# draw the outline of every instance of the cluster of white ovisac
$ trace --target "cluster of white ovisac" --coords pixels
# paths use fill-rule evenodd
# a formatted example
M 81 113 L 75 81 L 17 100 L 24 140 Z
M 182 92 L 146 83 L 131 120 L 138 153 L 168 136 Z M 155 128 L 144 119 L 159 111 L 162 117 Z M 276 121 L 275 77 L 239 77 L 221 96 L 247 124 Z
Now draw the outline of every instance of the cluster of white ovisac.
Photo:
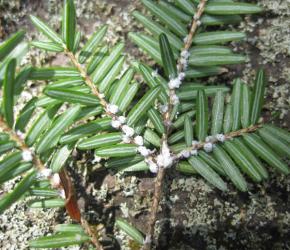
M 162 145 L 160 154 L 156 156 L 156 162 L 155 162 L 150 158 L 145 159 L 146 162 L 149 166 L 150 171 L 153 173 L 157 173 L 160 168 L 168 168 L 172 166 L 174 162 L 174 158 L 171 154 L 167 142 L 164 141 Z M 180 62 L 182 70 L 182 71 L 179 72 L 177 77 L 170 77 L 168 84 L 169 89 L 172 90 L 178 89 L 181 85 L 185 77 L 185 72 L 182 72 L 187 69 L 189 55 L 190 55 L 188 51 L 187 50 L 183 50 L 180 55 Z M 175 105 L 179 104 L 179 99 L 177 95 L 176 96 L 175 91 L 170 91 L 169 96 L 169 98 L 170 104 Z M 168 110 L 168 105 L 161 105 L 159 110 L 163 113 L 166 113 Z M 152 77 L 156 77 L 157 72 L 152 72 Z M 147 151 L 145 149 L 141 151 L 145 153 L 146 155 Z M 167 125 L 169 124 L 164 124 Z
M 58 190 L 60 197 L 64 198 L 65 200 L 65 195 L 64 191 L 60 186 L 61 182 L 60 177 L 58 173 L 53 173 L 52 170 L 46 167 L 37 172 L 37 179 L 49 179 L 52 187 L 58 189 Z M 22 157 L 23 161 L 28 162 L 32 162 L 34 157 L 34 150 L 30 148 L 31 149 L 28 149 L 22 150 Z M 24 140 L 25 136 L 21 131 L 17 131 L 16 133 L 18 137 L 22 140 Z
M 64 199 L 66 198 L 64 189 L 61 186 L 61 181 L 60 177 L 58 173 L 53 173 L 51 169 L 47 168 L 44 168 L 38 172 L 37 177 L 39 179 L 46 179 L 50 180 L 51 186 L 59 191 L 58 192 L 58 193 L 60 197 Z
M 190 55 L 190 54 L 187 50 L 183 50 L 180 55 L 180 60 L 179 60 L 181 71 L 179 72 L 177 77 L 170 77 L 170 79 L 168 85 L 169 89 L 171 90 L 178 89 L 181 85 L 185 77 L 185 72 L 183 72 L 187 69 L 188 65 L 188 59 Z M 175 105 L 179 103 L 179 99 L 177 95 L 175 93 L 171 93 L 170 96 L 170 103 L 173 105 Z
M 218 134 L 214 136 L 210 136 L 206 137 L 205 142 L 203 146 L 203 150 L 208 153 L 212 152 L 216 142 L 224 142 L 226 139 L 225 135 L 221 134 Z M 202 143 L 194 140 L 193 142 L 192 140 L 192 146 L 190 149 L 186 149 L 180 152 L 177 157 L 180 158 L 189 158 L 190 156 L 194 156 L 198 155 L 198 148 L 197 150 L 198 145 Z
M 167 143 L 164 141 L 161 149 L 161 153 L 156 157 L 156 163 L 152 161 L 148 162 L 151 172 L 158 172 L 159 168 L 167 168 L 171 167 L 175 159 L 175 157 L 170 154 L 170 150 Z M 185 77 L 185 72 L 182 72 L 187 69 L 188 63 L 188 59 L 190 54 L 187 50 L 183 50 L 180 55 L 180 58 L 179 62 L 181 66 L 181 71 L 176 78 L 170 78 L 168 85 L 170 90 L 178 89 L 181 85 Z M 214 145 L 214 141 L 219 141 L 223 142 L 225 140 L 225 136 L 223 134 L 219 134 L 214 137 L 207 137 L 206 142 L 202 148 L 207 152 L 212 152 Z M 197 145 L 201 142 L 193 141 L 190 150 L 183 150 L 176 158 L 188 158 L 198 154 Z M 179 99 L 175 93 L 175 91 L 170 91 L 170 104 L 175 105 L 179 103 Z M 166 113 L 168 110 L 168 105 L 161 105 L 160 108 L 162 113 Z
M 190 53 L 186 50 L 182 50 L 180 54 L 180 58 L 179 62 L 181 67 L 180 67 L 178 75 L 176 78 L 170 77 L 168 84 L 169 89 L 172 90 L 178 89 L 181 85 L 185 77 L 186 76 L 184 71 L 187 69 L 188 64 L 188 60 Z M 171 167 L 174 162 L 174 158 L 171 154 L 167 142 L 164 141 L 161 148 L 161 152 L 157 157 L 156 159 L 158 168 L 167 168 Z M 176 91 L 170 91 L 169 100 L 172 105 L 176 105 L 179 103 L 179 99 L 175 92 Z M 167 112 L 168 108 L 169 107 L 161 107 L 163 113 Z
M 149 169 L 152 173 L 156 173 L 158 170 L 158 166 L 153 161 L 151 156 L 154 151 L 151 150 L 144 146 L 144 141 L 143 137 L 139 135 L 135 135 L 135 131 L 134 128 L 130 127 L 131 126 L 126 125 L 126 117 L 124 116 L 118 116 L 117 114 L 119 110 L 118 106 L 113 104 L 108 104 L 106 109 L 109 113 L 113 114 L 112 116 L 112 120 L 111 124 L 113 128 L 120 129 L 123 133 L 122 139 L 123 143 L 133 143 L 137 145 L 138 146 L 137 151 L 145 158 L 145 162 L 149 165 Z M 95 161 L 102 159 L 100 158 L 95 158 Z

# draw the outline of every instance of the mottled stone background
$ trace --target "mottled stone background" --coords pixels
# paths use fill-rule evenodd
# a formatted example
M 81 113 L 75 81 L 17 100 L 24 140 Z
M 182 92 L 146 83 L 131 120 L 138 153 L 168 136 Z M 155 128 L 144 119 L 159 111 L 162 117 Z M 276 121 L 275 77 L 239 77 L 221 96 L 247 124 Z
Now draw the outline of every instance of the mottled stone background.
M 257 185 L 251 185 L 248 193 L 238 193 L 233 187 L 228 194 L 222 194 L 209 186 L 200 177 L 186 177 L 173 173 L 166 183 L 166 196 L 162 202 L 163 207 L 157 229 L 159 236 L 159 249 L 220 249 L 268 249 L 279 250 L 290 249 L 289 178 L 272 173 L 270 181 Z M 290 103 L 290 0 L 259 0 L 253 1 L 266 8 L 266 12 L 260 15 L 248 18 L 236 29 L 248 31 L 248 41 L 235 47 L 247 54 L 250 59 L 245 66 L 236 67 L 229 73 L 211 81 L 231 84 L 232 79 L 237 75 L 250 82 L 257 68 L 261 66 L 266 67 L 269 77 L 269 83 L 265 108 L 265 116 L 272 114 L 276 123 L 289 129 L 290 125 L 289 107 Z M 70 167 L 70 171 L 75 180 L 80 198 L 80 203 L 91 221 L 106 223 L 107 235 L 115 233 L 117 241 L 112 249 L 120 249 L 119 245 L 123 245 L 122 249 L 136 249 L 133 243 L 123 234 L 113 229 L 113 221 L 116 216 L 127 217 L 141 229 L 145 231 L 150 200 L 153 189 L 152 176 L 111 176 L 99 166 L 93 166 L 80 155 L 75 155 L 75 165 Z M 128 32 L 142 28 L 130 17 L 130 12 L 137 8 L 144 11 L 138 1 L 122 0 L 77 0 L 79 22 L 84 34 L 88 35 L 104 22 L 110 26 L 107 40 L 113 43 L 125 39 L 127 46 L 128 62 L 133 58 L 149 61 L 144 55 L 139 52 L 127 38 Z M 20 202 L 0 216 L 0 250 L 27 249 L 27 241 L 39 235 L 53 232 L 53 225 L 64 221 L 63 210 L 31 211 L 25 204 Z M 55 28 L 59 30 L 61 0 L 0 0 L 0 41 L 19 28 L 26 28 L 28 40 L 39 38 L 39 34 L 33 29 L 28 19 L 29 14 L 39 15 Z M 32 49 L 25 61 L 38 65 L 62 65 L 68 61 L 60 55 L 48 54 Z M 35 95 L 43 88 L 43 83 L 30 83 L 27 92 Z M 5 191 L 15 183 L 11 182 L 4 186 Z M 71 247 L 68 249 L 87 249 L 87 245 L 82 247 Z

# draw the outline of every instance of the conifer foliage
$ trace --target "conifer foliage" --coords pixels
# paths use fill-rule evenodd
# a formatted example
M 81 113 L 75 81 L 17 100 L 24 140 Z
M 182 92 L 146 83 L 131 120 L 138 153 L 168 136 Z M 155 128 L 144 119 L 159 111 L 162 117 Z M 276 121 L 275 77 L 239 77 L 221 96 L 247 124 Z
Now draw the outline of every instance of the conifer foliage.
M 143 5 L 150 12 L 149 17 L 137 11 L 131 14 L 145 27 L 146 32 L 130 33 L 129 38 L 153 59 L 160 70 L 160 74 L 142 62 L 134 62 L 124 71 L 126 57 L 123 42 L 110 46 L 103 41 L 108 27 L 101 25 L 81 48 L 81 33 L 76 27 L 76 12 L 73 0 L 65 0 L 62 18 L 62 33 L 58 34 L 39 18 L 31 15 L 32 24 L 48 39 L 44 41 L 32 41 L 31 46 L 51 52 L 63 53 L 70 61 L 69 65 L 45 68 L 30 67 L 20 68 L 19 63 L 23 48 L 24 31 L 19 31 L 0 45 L 0 77 L 2 94 L 0 120 L 0 185 L 17 177 L 22 178 L 10 192 L 0 197 L 0 214 L 23 196 L 30 197 L 28 206 L 32 208 L 44 208 L 65 207 L 74 224 L 57 224 L 54 235 L 41 237 L 29 242 L 31 248 L 54 248 L 72 245 L 90 244 L 97 249 L 103 249 L 102 238 L 85 219 L 78 206 L 72 181 L 66 170 L 66 165 L 72 159 L 71 155 L 74 150 L 93 151 L 97 162 L 114 171 L 123 173 L 149 171 L 155 176 L 155 189 L 147 231 L 142 233 L 130 223 L 119 217 L 114 224 L 126 233 L 144 249 L 151 249 L 154 245 L 154 231 L 159 202 L 162 196 L 163 180 L 168 168 L 174 168 L 185 175 L 199 175 L 214 187 L 226 193 L 230 183 L 243 193 L 248 190 L 248 182 L 261 182 L 269 178 L 268 168 L 272 168 L 283 174 L 289 174 L 289 168 L 283 159 L 290 158 L 290 133 L 269 123 L 261 116 L 267 79 L 263 69 L 258 70 L 253 86 L 235 78 L 232 89 L 226 86 L 206 84 L 206 78 L 227 72 L 226 66 L 245 62 L 246 56 L 232 52 L 228 42 L 244 40 L 245 36 L 242 32 L 226 30 L 227 25 L 241 23 L 242 15 L 262 12 L 261 8 L 252 4 L 229 1 L 184 0 L 162 1 L 142 0 Z M 17 104 L 28 80 L 49 82 L 41 94 L 32 98 L 17 112 Z M 142 76 L 142 82 L 136 82 L 134 75 Z

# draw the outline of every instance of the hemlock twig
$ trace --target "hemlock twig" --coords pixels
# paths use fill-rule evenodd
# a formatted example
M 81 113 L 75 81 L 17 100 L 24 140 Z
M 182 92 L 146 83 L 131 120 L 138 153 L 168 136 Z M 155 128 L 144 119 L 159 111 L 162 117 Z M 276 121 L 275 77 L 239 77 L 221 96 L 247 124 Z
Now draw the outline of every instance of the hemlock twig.
M 155 181 L 154 194 L 153 199 L 153 203 L 149 220 L 149 227 L 146 235 L 146 239 L 144 243 L 143 250 L 147 250 L 151 249 L 151 246 L 154 234 L 154 230 L 157 219 L 157 215 L 158 209 L 162 194 L 162 188 L 165 174 L 166 170 L 165 168 L 161 168 L 158 172 Z M 200 19 L 204 12 L 207 0 L 201 0 L 196 13 L 193 18 L 192 24 L 188 35 L 186 38 L 183 50 L 187 51 L 190 47 L 192 43 L 193 38 L 197 30 L 201 23 Z M 175 96 L 176 94 L 174 89 L 171 89 L 169 93 L 168 109 L 165 113 L 163 117 L 166 130 L 165 134 L 163 134 L 163 143 L 161 143 L 162 147 L 166 146 L 168 149 L 168 138 L 170 131 L 171 125 L 170 118 L 173 106 L 173 103 L 169 100 L 171 100 L 171 96 Z M 179 59 L 177 67 L 179 73 L 184 70 L 184 67 Z
M 37 155 L 36 155 L 32 153 L 30 148 L 25 143 L 23 138 L 19 135 L 12 129 L 8 126 L 6 122 L 4 121 L 2 116 L 0 116 L 0 128 L 9 135 L 12 140 L 16 142 L 19 148 L 23 151 L 27 151 L 31 152 L 33 165 L 39 173 L 47 169 Z M 80 213 L 80 210 L 78 205 L 75 199 L 71 199 L 72 197 L 75 198 L 75 193 L 70 193 L 75 191 L 74 190 L 71 183 L 71 182 L 70 178 L 65 171 L 65 170 L 60 171 L 60 176 L 65 175 L 65 178 L 60 178 L 60 187 L 61 185 L 65 189 L 66 206 L 68 202 L 72 202 L 71 205 L 76 213 Z M 103 248 L 94 234 L 93 231 L 88 223 L 85 219 L 80 217 L 79 220 L 80 223 L 84 229 L 89 235 L 91 237 L 91 241 L 95 246 L 97 250 L 103 250 Z M 58 187 L 51 187 L 54 188 L 60 188 Z M 78 218 L 74 218 L 72 219 L 76 219 Z M 68 213 L 70 214 L 69 210 Z
M 229 140 L 230 140 L 233 138 L 242 136 L 243 134 L 255 132 L 255 131 L 263 126 L 263 124 L 262 123 L 258 123 L 260 124 L 253 125 L 249 127 L 245 128 L 235 131 L 223 135 L 224 139 L 224 141 Z M 209 143 L 206 141 L 202 141 L 204 142 L 199 142 L 196 144 L 183 150 L 182 152 L 186 151 L 191 152 L 189 151 L 203 149 L 206 144 Z M 219 140 L 215 137 L 209 142 L 213 145 L 219 142 Z M 176 160 L 178 160 L 181 158 L 183 158 L 182 154 L 178 154 L 176 157 Z

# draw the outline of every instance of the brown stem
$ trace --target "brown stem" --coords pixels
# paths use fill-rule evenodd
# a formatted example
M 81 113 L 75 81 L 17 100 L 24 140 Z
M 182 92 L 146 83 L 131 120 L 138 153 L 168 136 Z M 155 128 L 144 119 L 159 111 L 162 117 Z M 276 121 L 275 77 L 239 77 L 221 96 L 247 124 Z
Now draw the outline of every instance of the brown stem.
M 143 247 L 144 250 L 151 250 L 151 240 L 153 240 L 155 224 L 157 219 L 157 215 L 158 209 L 162 194 L 162 188 L 166 169 L 161 168 L 158 172 L 155 182 L 154 194 L 153 199 L 153 203 L 149 219 L 148 231 L 146 235 L 146 239 L 145 243 Z M 200 19 L 204 11 L 207 0 L 201 0 L 196 13 L 193 19 L 191 27 L 183 48 L 182 50 L 187 50 L 190 48 L 194 36 L 200 23 Z M 162 145 L 168 146 L 168 142 L 167 142 L 171 127 L 171 123 L 170 118 L 173 107 L 173 104 L 170 98 L 176 94 L 174 89 L 171 89 L 169 93 L 168 109 L 163 116 L 164 123 L 166 130 L 165 134 L 163 134 L 162 141 Z M 182 72 L 184 70 L 183 65 L 179 59 L 177 67 L 178 72 Z
M 193 20 L 190 31 L 184 45 L 184 50 L 188 50 L 190 47 L 192 43 L 193 38 L 196 32 L 198 27 L 199 27 L 199 22 L 204 12 L 206 5 L 207 0 L 201 0 L 198 6 L 197 12 L 194 17 Z
M 108 103 L 106 101 L 98 90 L 96 86 L 88 75 L 87 73 L 81 65 L 77 60 L 75 56 L 72 52 L 67 49 L 65 49 L 65 53 L 70 59 L 73 64 L 78 70 L 83 78 L 84 78 L 85 82 L 91 90 L 93 94 L 97 96 L 99 98 L 100 102 L 100 104 L 104 107 L 106 107 Z M 114 114 L 108 113 L 109 116 L 114 116 Z
M 201 0 L 198 6 L 199 6 L 195 15 L 192 22 L 190 30 L 185 42 L 184 46 L 182 50 L 184 50 L 188 51 L 192 43 L 193 39 L 194 36 L 200 24 L 200 20 L 204 12 L 207 0 Z M 173 107 L 173 103 L 169 100 L 168 110 L 164 115 L 164 119 L 167 133 L 171 132 L 170 131 L 171 124 L 170 121 L 170 115 L 172 111 Z M 183 67 L 183 65 L 179 59 L 177 67 L 179 73 L 185 70 Z M 169 97 L 173 96 L 176 94 L 174 89 L 171 89 L 169 95 Z
M 154 230 L 157 219 L 158 209 L 159 205 L 162 195 L 162 190 L 163 182 L 166 170 L 166 169 L 163 168 L 159 170 L 155 181 L 154 193 L 153 202 L 149 219 L 149 226 L 148 224 L 149 229 L 146 236 L 146 240 L 144 246 L 143 245 L 143 250 L 149 250 L 151 249 L 151 245 L 153 238 L 154 234 Z
M 86 71 L 78 61 L 74 54 L 72 52 L 65 48 L 65 53 L 70 59 L 73 64 L 78 70 L 83 78 L 86 84 L 91 90 L 93 94 L 99 98 L 100 102 L 100 103 L 105 109 L 106 115 L 107 115 L 113 119 L 117 117 L 116 115 L 107 111 L 106 108 L 107 107 L 109 103 L 107 102 L 103 96 L 99 91 L 97 87 L 93 82 L 89 75 L 88 75 Z M 92 229 L 87 221 L 83 219 L 81 219 L 81 223 L 82 225 L 85 229 L 87 233 L 91 236 L 91 240 L 94 245 L 95 245 L 96 249 L 98 249 L 102 250 L 103 248 L 95 234 L 94 230 Z M 134 144 L 134 141 L 129 142 Z
M 258 129 L 262 127 L 264 125 L 260 124 L 258 124 L 247 128 L 245 128 L 235 131 L 229 133 L 224 135 L 225 137 L 225 139 L 229 139 L 241 136 L 242 134 L 254 132 Z M 197 144 L 192 146 L 185 149 L 187 151 L 189 151 L 197 149 L 202 149 L 207 142 L 201 142 Z M 210 142 L 214 144 L 220 142 L 215 138 Z M 182 157 L 180 157 L 175 158 L 178 159 Z
M 235 131 L 229 133 L 224 136 L 227 138 L 232 138 L 240 136 L 245 133 L 249 133 L 254 132 L 259 128 L 260 128 L 264 125 L 262 124 L 255 124 L 257 125 L 253 125 L 247 128 L 245 128 Z
M 109 112 L 106 110 L 106 108 L 109 104 L 105 99 L 104 97 L 99 91 L 97 87 L 93 82 L 89 75 L 88 75 L 86 71 L 78 61 L 74 54 L 72 52 L 65 48 L 65 53 L 70 59 L 73 64 L 78 70 L 83 78 L 86 84 L 91 90 L 93 95 L 97 96 L 100 101 L 100 103 L 105 109 L 105 114 L 113 119 L 117 119 L 117 115 Z M 134 144 L 138 146 L 134 141 L 135 140 L 130 140 L 130 142 L 126 142 L 126 144 Z M 120 127 L 120 131 L 121 129 L 123 125 L 121 125 Z

